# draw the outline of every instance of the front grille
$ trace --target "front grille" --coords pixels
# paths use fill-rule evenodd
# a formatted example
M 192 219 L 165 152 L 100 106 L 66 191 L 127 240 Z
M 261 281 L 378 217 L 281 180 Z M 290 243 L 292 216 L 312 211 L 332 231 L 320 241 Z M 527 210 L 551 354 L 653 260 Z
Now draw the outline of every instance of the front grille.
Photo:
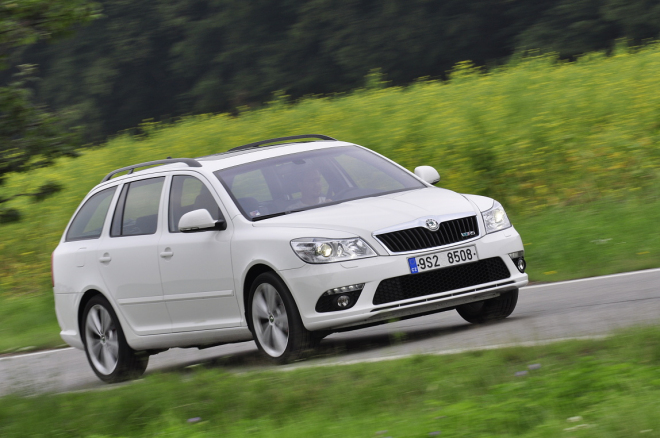
M 423 273 L 406 275 L 382 280 L 378 286 L 373 299 L 373 304 L 377 305 L 449 291 L 505 279 L 510 277 L 509 271 L 501 258 L 495 257 L 481 260 L 477 262 L 439 269 Z
M 442 246 L 474 238 L 479 235 L 478 225 L 476 216 L 470 216 L 440 223 L 438 231 L 432 231 L 424 227 L 419 227 L 413 228 L 381 234 L 375 236 L 392 252 L 404 252 L 424 249 Z

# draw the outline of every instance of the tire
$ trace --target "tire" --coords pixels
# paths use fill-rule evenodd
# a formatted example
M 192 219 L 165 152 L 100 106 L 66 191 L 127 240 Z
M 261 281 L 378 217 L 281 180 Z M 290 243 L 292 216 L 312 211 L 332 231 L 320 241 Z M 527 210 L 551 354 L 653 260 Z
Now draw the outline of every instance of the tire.
M 267 272 L 258 276 L 251 285 L 248 306 L 249 313 L 248 317 L 249 326 L 259 350 L 273 362 L 279 364 L 289 363 L 302 357 L 304 353 L 313 348 L 315 340 L 311 332 L 305 328 L 294 300 L 286 285 L 277 275 L 271 272 Z
M 497 297 L 483 301 L 465 304 L 457 307 L 456 310 L 462 318 L 471 323 L 477 324 L 504 319 L 512 313 L 516 306 L 518 298 L 518 289 L 503 293 Z
M 97 295 L 90 300 L 85 307 L 81 327 L 82 336 L 88 361 L 92 369 L 99 379 L 107 383 L 116 383 L 140 377 L 146 369 L 149 357 L 145 352 L 137 352 L 128 345 L 116 314 L 107 299 L 101 295 Z
M 330 331 L 320 330 L 322 331 L 317 331 L 311 332 L 312 343 L 314 347 L 318 346 L 322 340 L 333 333 L 334 332 Z

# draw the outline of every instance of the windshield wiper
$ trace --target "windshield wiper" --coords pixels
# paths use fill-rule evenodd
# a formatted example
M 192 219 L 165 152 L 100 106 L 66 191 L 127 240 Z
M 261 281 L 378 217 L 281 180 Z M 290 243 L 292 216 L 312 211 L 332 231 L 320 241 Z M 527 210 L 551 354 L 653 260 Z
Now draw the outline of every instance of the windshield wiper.
M 295 209 L 297 210 L 292 210 L 275 213 L 265 215 L 257 216 L 253 218 L 252 219 L 253 222 L 262 220 L 274 217 L 276 217 L 284 215 L 288 215 L 288 214 L 302 211 L 306 211 L 308 209 Z
M 259 221 L 261 220 L 270 218 L 280 216 L 287 214 L 287 212 L 279 212 L 277 213 L 269 214 L 265 215 L 257 216 L 253 218 L 252 219 L 253 222 Z
M 283 216 L 286 214 L 297 213 L 300 211 L 304 211 L 311 210 L 311 208 L 300 208 L 296 210 L 279 211 L 281 212 L 277 213 L 266 214 L 262 216 L 253 217 L 252 222 L 260 221 L 261 220 L 265 219 L 269 219 L 272 217 Z

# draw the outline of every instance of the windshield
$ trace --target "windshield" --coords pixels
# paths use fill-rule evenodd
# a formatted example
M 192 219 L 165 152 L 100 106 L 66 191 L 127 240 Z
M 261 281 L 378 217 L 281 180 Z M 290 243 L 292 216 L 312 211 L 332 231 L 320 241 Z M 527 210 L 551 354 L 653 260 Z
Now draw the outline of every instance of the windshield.
M 339 147 L 293 154 L 262 160 L 217 171 L 215 173 L 246 217 L 251 220 L 258 220 L 270 217 L 360 198 L 380 195 L 425 187 L 421 182 L 397 166 L 377 155 L 362 148 L 354 146 Z

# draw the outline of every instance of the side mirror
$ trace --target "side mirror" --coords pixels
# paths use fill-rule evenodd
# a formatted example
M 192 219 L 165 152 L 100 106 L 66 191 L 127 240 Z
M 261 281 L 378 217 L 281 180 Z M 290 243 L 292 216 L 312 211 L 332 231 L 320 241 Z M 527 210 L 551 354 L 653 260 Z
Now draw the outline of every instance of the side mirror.
M 199 209 L 187 213 L 182 216 L 179 222 L 179 231 L 185 233 L 218 230 L 224 230 L 228 227 L 226 221 L 223 219 L 216 221 L 212 218 L 207 209 Z
M 414 173 L 423 180 L 432 185 L 434 185 L 438 183 L 440 179 L 440 176 L 436 169 L 430 166 L 419 166 L 414 169 Z

